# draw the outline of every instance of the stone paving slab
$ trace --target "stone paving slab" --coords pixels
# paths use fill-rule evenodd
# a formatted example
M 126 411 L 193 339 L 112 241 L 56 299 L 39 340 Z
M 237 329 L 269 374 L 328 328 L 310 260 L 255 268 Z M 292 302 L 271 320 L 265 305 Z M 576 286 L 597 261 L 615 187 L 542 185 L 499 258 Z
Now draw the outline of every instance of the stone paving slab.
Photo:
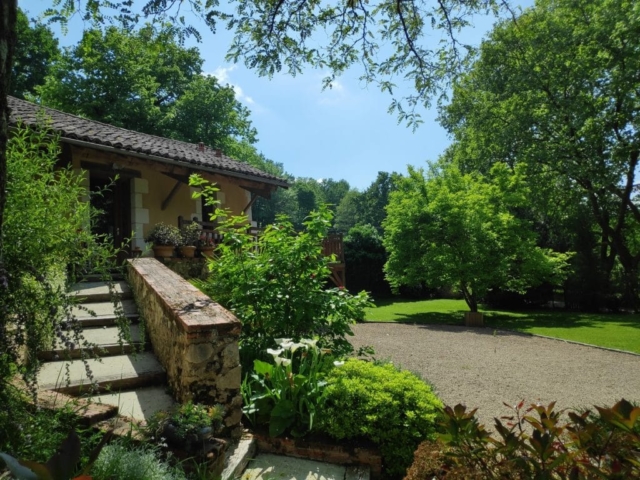
M 167 410 L 175 403 L 174 399 L 166 392 L 166 387 L 162 386 L 154 386 L 152 387 L 141 388 L 134 391 L 128 391 L 116 393 L 107 393 L 93 396 L 90 398 L 98 404 L 118 406 L 118 414 L 146 422 L 155 413 L 160 410 Z
M 83 298 L 85 302 L 101 302 L 110 301 L 111 295 L 108 284 L 104 282 L 87 282 L 85 283 L 76 284 L 72 289 L 71 293 Z M 118 294 L 120 298 L 131 298 L 131 289 L 126 281 L 116 281 L 113 285 L 114 293 Z
M 164 370 L 153 353 L 146 352 L 133 355 L 121 355 L 101 358 L 100 360 L 90 359 L 87 363 L 96 381 L 102 389 L 110 387 L 113 389 L 132 388 L 154 384 L 164 380 L 165 376 Z M 72 361 L 60 361 L 45 363 L 38 375 L 38 384 L 41 389 L 55 390 L 70 393 L 83 389 L 87 389 L 89 384 L 84 362 L 77 360 Z M 67 364 L 69 369 L 70 383 L 66 384 L 66 372 Z
M 119 328 L 116 326 L 92 328 L 87 328 L 83 330 L 83 336 L 88 342 L 98 345 L 117 345 L 120 343 L 119 338 Z M 141 336 L 140 325 L 130 325 L 131 342 L 140 342 Z M 64 348 L 59 339 L 56 344 L 56 349 Z M 123 339 L 123 345 L 130 343 Z
M 259 454 L 254 459 L 249 462 L 248 466 L 240 478 L 243 480 L 345 480 L 346 474 L 346 468 L 342 466 L 291 457 L 268 454 Z
M 250 434 L 246 434 L 235 442 L 230 444 L 226 453 L 225 466 L 221 476 L 221 480 L 231 480 L 237 477 L 241 476 L 247 465 L 256 454 L 257 446 L 254 437 Z
M 72 310 L 72 314 L 80 320 L 96 318 L 88 311 L 94 312 L 96 317 L 115 317 L 115 310 L 114 303 L 110 301 L 106 301 L 102 302 L 98 302 L 85 305 L 85 308 L 74 307 Z M 121 301 L 120 304 L 125 315 L 130 314 L 137 314 L 137 307 L 134 300 L 127 299 Z

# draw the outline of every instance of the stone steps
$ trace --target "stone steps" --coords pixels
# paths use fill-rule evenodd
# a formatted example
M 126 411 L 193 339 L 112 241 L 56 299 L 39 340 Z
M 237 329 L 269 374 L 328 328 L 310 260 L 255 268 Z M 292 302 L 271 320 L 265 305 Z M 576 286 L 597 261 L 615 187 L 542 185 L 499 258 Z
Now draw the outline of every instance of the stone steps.
M 41 353 L 40 358 L 45 361 L 38 376 L 39 389 L 58 392 L 74 396 L 91 394 L 90 399 L 98 405 L 118 406 L 119 414 L 144 422 L 156 411 L 168 408 L 175 402 L 165 389 L 166 375 L 164 369 L 150 349 L 149 341 L 143 344 L 140 326 L 136 324 L 139 319 L 137 307 L 128 284 L 120 278 L 112 283 L 112 291 L 106 282 L 98 281 L 98 276 L 85 276 L 85 280 L 74 287 L 71 294 L 77 296 L 81 303 L 72 309 L 71 313 L 81 326 L 83 339 L 96 346 L 84 350 L 76 346 L 69 350 L 58 340 L 50 350 Z M 131 341 L 119 341 L 118 316 L 126 317 L 130 322 Z M 113 299 L 113 292 L 117 293 L 118 299 Z M 83 354 L 88 360 L 82 361 Z M 92 384 L 88 370 L 93 378 Z
M 129 342 L 123 338 L 121 343 L 119 334 L 120 330 L 117 326 L 104 326 L 101 328 L 84 328 L 83 333 L 84 339 L 91 344 L 97 345 L 92 348 L 75 348 L 71 350 L 66 349 L 62 341 L 58 339 L 54 348 L 47 351 L 40 352 L 39 357 L 42 360 L 47 360 L 51 361 L 63 359 L 65 360 L 81 358 L 84 352 L 86 357 L 101 356 L 126 355 L 150 349 L 150 344 L 142 342 L 140 326 L 133 324 L 130 328 L 131 341 Z
M 75 285 L 72 289 L 71 294 L 79 297 L 83 303 L 109 302 L 112 298 L 112 292 L 107 283 L 103 282 L 84 282 Z M 113 292 L 122 300 L 132 298 L 132 293 L 128 284 L 124 280 L 114 281 L 112 286 Z
M 87 282 L 103 282 L 107 280 L 103 275 L 99 274 L 86 274 L 79 283 L 81 284 Z M 109 278 L 113 281 L 125 280 L 125 275 L 121 273 L 117 272 L 111 273 Z
M 104 393 L 90 397 L 95 403 L 106 405 L 112 405 L 118 407 L 118 414 L 138 420 L 147 419 L 157 411 L 169 409 L 175 402 L 172 396 L 167 393 L 165 386 L 150 386 L 133 390 L 111 393 Z
M 96 388 L 101 392 L 122 390 L 161 384 L 166 380 L 166 373 L 152 352 L 145 352 L 132 355 L 120 355 L 103 357 L 99 359 L 89 359 L 85 362 L 78 360 L 46 362 L 38 375 L 38 386 L 42 388 L 72 395 L 79 395 L 91 391 L 91 381 L 87 373 L 87 367 L 91 371 Z
M 89 303 L 84 303 L 72 309 L 72 315 L 77 318 L 83 328 L 92 327 L 99 327 L 116 325 L 118 316 L 116 312 L 116 308 L 120 310 L 121 314 L 131 322 L 137 322 L 139 317 L 136 304 L 132 298 L 119 301 L 116 306 L 112 301 L 105 301 Z

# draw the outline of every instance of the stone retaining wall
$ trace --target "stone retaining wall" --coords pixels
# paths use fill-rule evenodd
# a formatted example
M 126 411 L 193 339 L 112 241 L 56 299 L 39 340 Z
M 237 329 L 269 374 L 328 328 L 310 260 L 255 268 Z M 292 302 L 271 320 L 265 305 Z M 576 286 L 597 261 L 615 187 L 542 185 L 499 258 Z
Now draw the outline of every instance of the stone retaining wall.
M 254 436 L 259 453 L 269 453 L 307 459 L 352 467 L 357 466 L 365 466 L 370 468 L 370 479 L 379 480 L 382 475 L 382 459 L 380 453 L 375 448 L 360 446 L 350 446 L 346 444 L 310 440 L 306 438 L 274 438 L 265 433 L 255 432 Z
M 207 404 L 219 403 L 227 407 L 224 422 L 227 432 L 234 436 L 241 435 L 242 398 L 240 393 L 241 377 L 238 344 L 241 326 L 237 318 L 177 274 L 153 258 L 128 259 L 129 280 L 155 354 L 166 370 L 169 385 L 175 398 L 180 402 L 192 401 Z

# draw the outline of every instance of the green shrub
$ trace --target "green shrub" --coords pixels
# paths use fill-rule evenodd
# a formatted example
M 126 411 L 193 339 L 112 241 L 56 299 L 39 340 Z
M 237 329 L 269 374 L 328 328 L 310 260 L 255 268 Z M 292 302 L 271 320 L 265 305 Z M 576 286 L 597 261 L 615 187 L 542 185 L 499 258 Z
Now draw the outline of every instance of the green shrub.
M 304 230 L 298 233 L 286 216 L 279 216 L 276 223 L 268 226 L 257 237 L 249 233 L 247 216 L 227 216 L 217 229 L 223 236 L 223 243 L 218 247 L 216 259 L 209 262 L 211 274 L 206 281 L 194 283 L 203 291 L 237 316 L 242 323 L 241 354 L 243 367 L 250 370 L 254 359 L 266 359 L 266 349 L 276 347 L 275 339 L 286 337 L 298 341 L 302 338 L 319 338 L 319 346 L 332 349 L 336 354 L 350 353 L 353 349 L 345 337 L 352 334 L 351 325 L 364 317 L 364 307 L 371 305 L 366 291 L 354 296 L 341 288 L 326 288 L 331 273 L 329 265 L 332 259 L 323 255 L 322 241 L 327 235 L 333 215 L 325 205 L 317 212 L 312 212 L 304 223 Z M 198 186 L 207 184 L 192 175 L 191 184 Z M 215 215 L 220 219 L 229 214 L 217 208 Z
M 593 415 L 590 411 L 568 412 L 569 422 L 561 421 L 564 411 L 554 411 L 554 402 L 547 406 L 533 405 L 525 408 L 523 401 L 514 408 L 514 416 L 495 420 L 495 434 L 491 435 L 478 421 L 473 410 L 468 412 L 464 406 L 446 407 L 443 413 L 442 430 L 437 443 L 425 442 L 416 450 L 414 463 L 407 473 L 406 480 L 457 479 L 591 479 L 599 478 L 616 479 L 640 478 L 640 409 L 623 400 L 610 408 L 595 407 L 600 415 Z
M 181 244 L 182 240 L 181 231 L 175 226 L 160 222 L 154 225 L 154 226 L 145 238 L 145 242 L 150 243 L 151 241 L 154 245 L 163 246 L 176 246 Z
M 426 439 L 434 439 L 436 435 L 436 418 L 442 405 L 440 401 L 425 382 L 410 372 L 399 370 L 391 364 L 377 365 L 357 359 L 349 359 L 342 367 L 333 369 L 328 379 L 329 384 L 325 393 L 325 404 L 319 419 L 319 429 L 338 439 L 347 439 L 361 437 L 369 438 L 379 446 L 382 455 L 386 473 L 390 476 L 404 475 L 406 468 L 410 465 L 417 446 Z
M 114 443 L 104 447 L 91 469 L 91 475 L 94 480 L 182 480 L 187 478 L 181 470 L 170 466 L 159 457 L 158 451 L 145 445 L 137 446 L 128 446 L 122 443 Z

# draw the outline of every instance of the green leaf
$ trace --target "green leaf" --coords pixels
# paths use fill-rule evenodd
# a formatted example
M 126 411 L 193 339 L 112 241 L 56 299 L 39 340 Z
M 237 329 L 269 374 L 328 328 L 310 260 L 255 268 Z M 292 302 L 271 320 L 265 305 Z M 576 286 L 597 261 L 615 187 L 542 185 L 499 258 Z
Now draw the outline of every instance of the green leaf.
M 274 367 L 273 365 L 260 360 L 254 360 L 254 370 L 257 374 L 265 376 L 266 375 L 272 376 L 273 374 Z
M 287 428 L 291 426 L 295 418 L 295 410 L 293 402 L 286 400 L 281 400 L 273 409 L 271 412 L 269 431 L 270 436 L 276 437 L 284 433 Z

